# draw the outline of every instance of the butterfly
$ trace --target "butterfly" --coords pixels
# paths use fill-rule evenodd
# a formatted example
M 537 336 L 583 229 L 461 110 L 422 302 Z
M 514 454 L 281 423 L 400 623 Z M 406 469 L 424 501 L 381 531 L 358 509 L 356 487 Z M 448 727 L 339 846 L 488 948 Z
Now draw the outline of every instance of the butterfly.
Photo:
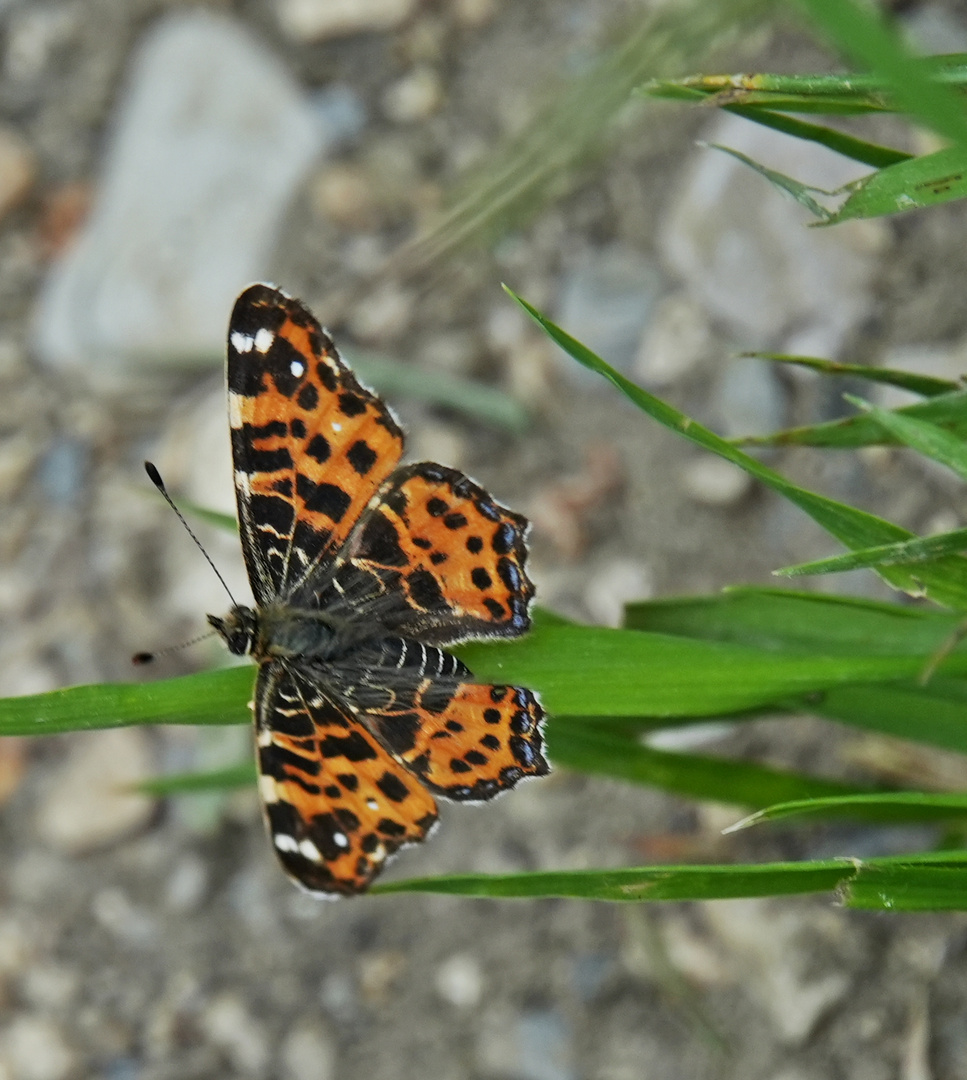
M 282 866 L 297 883 L 315 894 L 354 895 L 364 891 L 398 848 L 424 840 L 437 820 L 436 796 L 458 801 L 486 801 L 524 778 L 547 774 L 542 733 L 544 713 L 535 693 L 522 687 L 482 683 L 445 647 L 468 639 L 513 638 L 528 631 L 533 587 L 525 572 L 527 522 L 462 473 L 435 463 L 400 464 L 405 435 L 385 403 L 359 383 L 325 331 L 302 303 L 265 284 L 248 287 L 235 302 L 228 333 L 227 379 L 235 490 L 243 555 L 255 603 L 207 619 L 234 654 L 251 655 L 258 664 L 253 703 L 259 784 L 271 839 Z

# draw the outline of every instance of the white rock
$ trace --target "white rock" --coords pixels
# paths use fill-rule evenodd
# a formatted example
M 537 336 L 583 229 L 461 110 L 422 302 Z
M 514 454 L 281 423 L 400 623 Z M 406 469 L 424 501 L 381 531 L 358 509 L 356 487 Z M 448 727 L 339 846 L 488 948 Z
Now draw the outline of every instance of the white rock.
M 834 355 L 848 331 L 864 317 L 870 306 L 877 260 L 870 247 L 870 222 L 848 223 L 828 229 L 806 229 L 807 222 L 814 220 L 801 206 L 785 198 L 747 166 L 718 150 L 702 148 L 669 209 L 658 241 L 665 264 L 685 281 L 689 290 L 715 318 L 723 321 L 745 346 L 762 348 L 774 346 L 791 328 L 818 325 L 826 328 L 824 355 Z M 829 191 L 870 170 L 809 143 L 789 138 L 734 117 L 722 116 L 708 135 L 708 141 L 738 150 L 755 161 Z M 880 223 L 871 230 L 884 235 L 888 228 Z
M 713 341 L 706 314 L 701 305 L 684 293 L 676 293 L 662 299 L 657 305 L 653 316 L 639 344 L 634 366 L 635 374 L 651 386 L 659 389 L 669 386 L 692 371 L 701 361 L 712 355 Z
M 37 810 L 35 824 L 40 841 L 63 854 L 76 855 L 105 847 L 144 827 L 152 817 L 155 801 L 144 795 L 128 791 L 123 788 L 151 776 L 152 761 L 145 733 L 134 727 L 71 735 L 70 757 L 53 771 Z
M 809 912 L 809 918 L 803 919 L 804 910 L 780 909 L 770 900 L 724 900 L 705 909 L 705 917 L 721 942 L 735 954 L 736 962 L 745 967 L 747 974 L 742 983 L 752 989 L 762 1008 L 767 1012 L 780 1039 L 788 1045 L 802 1045 L 822 1019 L 842 1001 L 850 990 L 850 977 L 846 972 L 835 968 L 825 971 L 817 970 L 814 961 L 815 946 L 808 939 L 819 934 L 834 956 L 837 936 L 845 931 L 825 912 Z
M 265 1073 L 269 1058 L 269 1048 L 264 1026 L 247 1008 L 240 998 L 227 992 L 214 999 L 200 1017 L 201 1026 L 211 1043 L 226 1055 L 234 1068 L 246 1075 L 260 1075 Z
M 687 464 L 680 472 L 683 491 L 693 500 L 704 505 L 719 507 L 732 506 L 745 496 L 752 486 L 752 477 L 734 464 L 711 454 L 698 457 Z
M 58 1027 L 49 1021 L 36 1016 L 22 1016 L 14 1019 L 0 1037 L 0 1068 L 5 1066 L 15 1080 L 63 1080 L 74 1072 L 78 1064 L 76 1055 L 68 1045 Z
M 585 591 L 585 602 L 591 615 L 597 623 L 608 626 L 620 626 L 623 619 L 625 605 L 631 601 L 647 599 L 653 594 L 653 581 L 651 571 L 647 565 L 632 559 L 620 558 L 614 560 L 593 573 Z
M 424 120 L 439 109 L 443 101 L 443 88 L 439 75 L 435 69 L 426 65 L 419 65 L 386 89 L 382 99 L 383 110 L 388 118 L 399 123 L 411 123 Z
M 718 375 L 715 398 L 723 433 L 726 437 L 766 434 L 777 430 L 784 426 L 787 414 L 787 395 L 774 366 L 765 361 L 749 357 L 732 358 L 722 365 Z
M 363 32 L 384 31 L 397 27 L 413 13 L 416 7 L 416 0 L 277 0 L 276 10 L 283 30 L 289 37 L 302 42 L 315 42 L 328 38 Z
M 460 1008 L 472 1008 L 479 1004 L 483 995 L 484 985 L 483 974 L 478 960 L 473 956 L 466 954 L 455 954 L 441 963 L 435 973 L 434 981 L 437 992 L 444 1001 Z
M 36 163 L 32 150 L 20 135 L 12 129 L 4 127 L 0 129 L 0 217 L 4 216 L 24 199 L 32 186 L 36 176 Z
M 333 1042 L 319 1024 L 301 1023 L 294 1027 L 285 1035 L 280 1050 L 280 1059 L 283 1080 L 329 1080 L 336 1075 L 336 1056 Z
M 52 270 L 42 292 L 34 328 L 35 345 L 43 358 L 54 365 L 80 365 L 93 377 L 116 383 L 146 365 L 219 364 L 224 348 L 225 327 L 235 296 L 246 284 L 265 275 L 279 221 L 295 187 L 320 148 L 324 138 L 315 114 L 279 62 L 235 23 L 200 9 L 170 16 L 151 29 L 138 55 L 114 126 L 94 211 L 78 240 Z
M 590 252 L 562 277 L 558 302 L 555 306 L 555 321 L 572 336 L 602 357 L 609 364 L 621 370 L 630 370 L 645 328 L 651 318 L 661 284 L 661 276 L 654 264 L 636 251 L 618 244 Z M 565 369 L 569 375 L 581 381 L 597 379 L 567 357 Z

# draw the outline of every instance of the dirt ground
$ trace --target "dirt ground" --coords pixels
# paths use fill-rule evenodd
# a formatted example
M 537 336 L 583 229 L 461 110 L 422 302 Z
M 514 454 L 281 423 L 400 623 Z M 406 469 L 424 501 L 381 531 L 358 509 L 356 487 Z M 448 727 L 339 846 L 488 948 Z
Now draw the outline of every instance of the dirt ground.
M 14 740 L 0 747 L 0 1080 L 206 1080 L 210 1078 L 506 1080 L 959 1080 L 967 1077 L 967 921 L 962 917 L 892 918 L 841 911 L 830 898 L 647 907 L 546 901 L 502 903 L 413 895 L 321 903 L 300 894 L 276 868 L 253 792 L 155 801 L 116 794 L 118 778 L 231 764 L 248 752 L 248 730 L 158 730 Z M 673 342 L 671 374 L 652 382 L 678 406 L 721 429 L 753 419 L 803 422 L 836 414 L 839 398 L 816 381 L 726 365 L 738 348 L 789 345 L 806 316 L 770 336 L 737 331 L 675 268 L 666 236 L 712 120 L 681 108 L 635 111 L 583 176 L 493 243 L 451 257 L 424 279 L 391 274 L 370 291 L 371 269 L 401 244 L 469 162 L 483 159 L 611 44 L 631 5 L 463 0 L 419 4 L 390 26 L 315 42 L 294 14 L 312 3 L 210 3 L 207 7 L 247 29 L 309 96 L 339 83 L 364 104 L 366 118 L 347 145 L 310 168 L 274 237 L 273 279 L 318 310 L 347 349 L 483 382 L 511 394 L 530 411 L 527 429 L 514 435 L 402 394 L 394 403 L 411 436 L 411 454 L 460 466 L 534 521 L 532 565 L 542 605 L 586 620 L 615 621 L 623 601 L 768 582 L 771 569 L 834 551 L 812 524 L 768 493 L 738 485 L 560 357 L 514 312 L 501 280 L 578 331 L 582 305 L 566 296 L 599 287 L 607 334 L 629 313 L 599 257 L 617 249 L 650 286 L 654 318 L 631 332 L 640 344 L 683 295 L 710 335 L 692 356 Z M 133 679 L 130 654 L 192 637 L 225 601 L 178 524 L 147 490 L 140 461 L 159 460 L 174 491 L 225 510 L 232 494 L 205 449 L 228 447 L 218 358 L 195 373 L 105 385 L 85 370 L 45 364 L 35 347 L 37 295 L 96 200 L 113 118 L 124 103 L 132 55 L 158 22 L 193 5 L 143 0 L 14 0 L 0 7 L 0 147 L 10 136 L 25 178 L 0 218 L 0 500 L 0 692 L 19 695 L 76 683 Z M 400 856 L 389 875 L 620 865 L 666 861 L 786 858 L 904 849 L 930 836 L 829 828 L 722 838 L 734 811 L 558 770 L 484 808 L 445 807 L 433 840 Z M 965 208 L 959 205 L 893 220 L 867 239 L 855 316 L 838 338 L 838 358 L 877 362 L 901 354 L 957 367 L 965 335 Z M 898 454 L 840 458 L 787 453 L 769 460 L 795 478 L 919 531 L 963 521 L 963 491 Z M 869 743 L 805 717 L 796 725 L 759 722 L 717 739 L 727 751 L 832 772 L 873 766 Z M 787 29 L 727 65 L 747 69 L 828 64 L 814 45 Z M 236 541 L 201 527 L 203 538 L 234 589 L 244 590 Z M 219 655 L 207 646 L 166 657 L 145 680 L 197 669 Z M 882 597 L 873 579 L 853 576 L 830 587 Z M 957 4 L 907 5 L 909 19 L 924 10 L 957 23 Z M 903 750 L 905 764 L 963 776 L 961 763 L 914 760 Z M 640 379 L 651 371 L 640 347 L 627 369 Z M 763 208 L 777 195 L 755 187 Z

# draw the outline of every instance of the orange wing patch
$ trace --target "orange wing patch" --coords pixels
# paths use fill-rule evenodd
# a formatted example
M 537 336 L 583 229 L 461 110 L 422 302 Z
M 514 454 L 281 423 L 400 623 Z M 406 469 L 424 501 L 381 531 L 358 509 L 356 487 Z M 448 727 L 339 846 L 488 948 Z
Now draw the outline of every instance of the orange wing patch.
M 360 384 L 342 360 L 330 338 L 302 304 L 259 284 L 240 295 L 233 315 L 228 354 L 229 407 L 240 524 L 251 544 L 244 545 L 258 602 L 292 593 L 319 564 L 343 544 L 367 503 L 400 460 L 404 436 L 386 406 Z
M 545 714 L 533 693 L 520 687 L 462 683 L 447 691 L 440 683 L 428 678 L 417 693 L 418 706 L 413 713 L 368 713 L 363 718 L 384 745 L 432 791 L 454 801 L 484 801 L 509 788 L 525 777 L 545 775 L 550 769 L 542 755 L 541 723 Z
M 410 612 L 393 627 L 434 645 L 449 643 L 469 637 L 518 636 L 530 626 L 528 610 L 534 588 L 525 573 L 527 520 L 496 502 L 485 490 L 458 471 L 428 462 L 399 468 L 350 540 L 344 558 L 353 567 L 384 578 L 395 573 L 401 574 L 400 587 L 408 599 Z
M 434 798 L 418 779 L 408 773 L 352 716 L 316 688 L 278 664 L 262 666 L 256 690 L 256 730 L 261 793 L 274 846 L 286 871 L 309 890 L 350 895 L 363 891 L 399 847 L 422 841 L 438 818 Z

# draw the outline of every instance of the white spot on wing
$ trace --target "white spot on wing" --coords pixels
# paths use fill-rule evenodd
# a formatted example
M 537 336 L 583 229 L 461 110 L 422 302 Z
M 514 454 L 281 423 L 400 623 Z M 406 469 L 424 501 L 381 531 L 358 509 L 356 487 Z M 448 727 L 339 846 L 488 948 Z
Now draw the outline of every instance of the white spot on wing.
M 243 354 L 251 351 L 255 342 L 253 338 L 249 335 L 244 334 L 238 331 L 233 331 L 230 336 L 230 340 L 231 344 L 236 351 Z
M 264 355 L 271 347 L 275 339 L 275 334 L 267 328 L 263 327 L 257 331 L 253 341 L 254 347 L 258 352 Z
M 259 785 L 261 797 L 265 803 L 270 804 L 278 802 L 278 795 L 276 782 L 274 778 L 263 774 L 259 778 Z
M 303 839 L 298 846 L 299 853 L 308 860 L 312 862 L 322 862 L 322 857 L 320 851 L 314 843 L 309 839 Z
M 334 421 L 331 425 L 332 430 L 338 433 L 342 431 L 342 424 Z
M 332 835 L 333 842 L 340 848 L 348 848 L 349 842 L 345 834 L 338 832 L 334 832 Z
M 280 833 L 276 833 L 273 838 L 274 844 L 279 851 L 290 853 L 294 853 L 298 851 L 299 846 L 296 840 L 290 835 Z
M 304 364 L 298 360 L 293 360 L 290 365 L 290 371 L 293 377 L 299 378 L 304 374 L 306 369 Z
M 230 426 L 234 429 L 239 429 L 243 426 L 242 413 L 242 396 L 230 391 L 228 401 Z
M 368 798 L 366 801 L 366 804 L 369 809 L 374 811 L 379 809 L 379 805 L 376 799 L 372 798 Z

